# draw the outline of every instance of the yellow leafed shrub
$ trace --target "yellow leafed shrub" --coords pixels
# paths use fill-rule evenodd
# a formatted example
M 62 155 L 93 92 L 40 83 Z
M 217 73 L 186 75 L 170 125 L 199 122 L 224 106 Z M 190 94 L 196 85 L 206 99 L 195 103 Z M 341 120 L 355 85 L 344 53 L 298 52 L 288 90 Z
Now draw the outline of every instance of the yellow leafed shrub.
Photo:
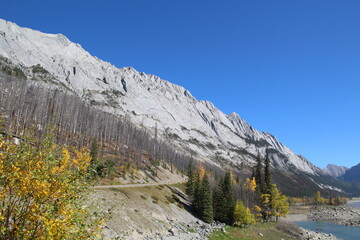
M 85 179 L 90 162 L 90 157 L 87 150 L 83 149 L 79 151 L 74 150 L 70 153 L 68 149 L 62 149 L 55 145 L 49 138 L 36 146 L 24 140 L 20 145 L 16 145 L 0 137 L 0 227 L 0 239 L 91 239 L 95 237 L 100 220 L 90 214 L 89 209 L 83 205 L 83 194 L 87 187 Z

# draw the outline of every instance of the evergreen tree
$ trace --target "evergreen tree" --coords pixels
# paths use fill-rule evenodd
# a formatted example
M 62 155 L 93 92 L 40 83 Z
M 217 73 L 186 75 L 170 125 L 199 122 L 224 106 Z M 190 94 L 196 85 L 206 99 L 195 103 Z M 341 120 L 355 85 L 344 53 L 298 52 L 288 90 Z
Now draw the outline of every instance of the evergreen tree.
M 209 177 L 205 174 L 201 182 L 201 189 L 200 194 L 201 198 L 200 205 L 200 218 L 205 222 L 209 223 L 213 222 L 214 215 L 213 212 L 213 205 L 212 194 L 209 181 L 208 178 Z
M 194 194 L 192 204 L 192 206 L 196 214 L 200 215 L 201 209 L 202 196 L 201 195 L 201 182 L 199 174 L 197 173 L 195 177 L 194 190 Z
M 255 169 L 255 178 L 257 186 L 257 191 L 260 196 L 264 191 L 263 174 L 262 160 L 260 155 L 259 153 L 256 160 L 257 162 Z
M 188 180 L 186 184 L 186 192 L 190 199 L 192 199 L 194 198 L 195 184 L 195 173 L 192 160 L 189 163 L 187 173 Z
M 96 137 L 92 138 L 90 150 L 91 164 L 93 164 L 97 162 L 99 146 L 97 139 L 95 138 Z
M 224 178 L 222 177 L 220 177 L 218 182 L 218 186 L 216 190 L 213 193 L 213 203 L 214 215 L 214 219 L 218 221 L 223 222 L 225 218 L 225 213 L 223 207 L 225 205 L 224 203 L 224 199 L 223 188 Z
M 271 194 L 272 190 L 272 179 L 270 169 L 270 160 L 268 152 L 266 152 L 265 162 L 264 177 L 264 190 L 263 188 L 264 193 L 269 194 Z
M 223 191 L 223 209 L 225 216 L 225 217 L 223 220 L 223 222 L 229 224 L 229 225 L 233 223 L 233 210 L 234 206 L 233 193 L 232 182 L 231 175 L 230 171 L 228 171 L 225 176 L 224 179 L 222 193 Z
M 252 175 L 251 173 L 250 179 L 252 179 L 256 178 L 255 169 L 255 167 L 253 167 L 252 170 Z

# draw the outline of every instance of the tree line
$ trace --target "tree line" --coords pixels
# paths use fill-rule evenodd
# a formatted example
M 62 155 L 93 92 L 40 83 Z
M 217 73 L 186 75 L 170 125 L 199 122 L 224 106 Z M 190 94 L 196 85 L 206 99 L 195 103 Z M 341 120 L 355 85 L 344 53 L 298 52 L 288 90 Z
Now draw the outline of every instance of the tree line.
M 153 136 L 144 128 L 137 127 L 125 116 L 116 116 L 106 112 L 97 109 L 74 94 L 56 89 L 47 88 L 35 82 L 18 79 L 10 76 L 0 75 L 0 116 L 2 120 L 0 124 L 0 132 L 5 133 L 9 133 L 20 138 L 30 133 L 36 137 L 40 138 L 46 135 L 46 131 L 51 128 L 55 135 L 55 141 L 59 143 L 79 148 L 86 147 L 90 148 L 95 139 L 98 146 L 99 155 L 110 153 L 117 156 L 115 163 L 117 167 L 132 160 L 136 166 L 141 167 L 143 160 L 142 156 L 147 155 L 149 160 L 154 164 L 161 160 L 166 161 L 169 165 L 182 171 L 186 171 L 186 168 L 192 157 L 183 152 L 176 149 L 176 147 L 158 137 Z
M 201 219 L 206 222 L 210 223 L 215 220 L 221 222 L 231 225 L 240 226 L 246 226 L 258 222 L 278 221 L 279 217 L 287 215 L 289 203 L 287 197 L 283 195 L 272 181 L 270 166 L 270 159 L 267 153 L 264 160 L 259 155 L 251 177 L 242 181 L 229 170 L 224 176 L 216 179 L 211 172 L 206 172 L 202 166 L 196 166 L 190 161 L 187 172 L 188 180 L 186 184 L 186 192 L 191 200 L 194 213 Z

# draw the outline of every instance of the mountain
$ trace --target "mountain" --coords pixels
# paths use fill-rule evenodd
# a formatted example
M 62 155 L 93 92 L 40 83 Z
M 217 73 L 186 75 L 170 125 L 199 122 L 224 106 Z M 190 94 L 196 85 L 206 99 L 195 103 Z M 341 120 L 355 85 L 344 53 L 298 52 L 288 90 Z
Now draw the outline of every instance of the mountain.
M 1 69 L 3 73 L 35 82 L 75 94 L 85 101 L 94 108 L 100 109 L 121 118 L 125 118 L 140 127 L 146 129 L 149 133 L 170 143 L 180 151 L 186 152 L 200 161 L 222 168 L 230 168 L 243 174 L 249 176 L 257 155 L 265 156 L 267 151 L 271 159 L 274 180 L 283 191 L 294 195 L 313 194 L 314 190 L 322 190 L 331 189 L 342 192 L 350 190 L 343 188 L 342 183 L 326 174 L 303 157 L 294 153 L 269 133 L 261 132 L 257 130 L 235 113 L 227 115 L 219 110 L 209 101 L 196 100 L 189 91 L 182 87 L 171 83 L 156 76 L 137 71 L 132 67 L 118 68 L 93 56 L 82 48 L 80 44 L 74 43 L 61 34 L 48 34 L 18 26 L 14 23 L 0 19 L 0 59 Z
M 349 168 L 348 168 L 344 166 L 339 166 L 332 164 L 328 164 L 323 170 L 323 171 L 331 176 L 335 177 L 336 178 L 342 177 Z
M 340 178 L 345 181 L 347 182 L 360 183 L 360 164 L 356 165 L 347 170 Z

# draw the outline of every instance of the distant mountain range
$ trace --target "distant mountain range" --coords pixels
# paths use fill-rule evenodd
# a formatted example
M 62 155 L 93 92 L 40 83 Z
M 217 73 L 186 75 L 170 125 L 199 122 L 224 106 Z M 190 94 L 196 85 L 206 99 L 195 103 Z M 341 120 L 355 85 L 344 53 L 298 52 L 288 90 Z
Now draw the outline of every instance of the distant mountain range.
M 332 176 L 342 180 L 346 182 L 359 183 L 360 183 L 360 164 L 357 165 L 350 168 L 350 169 L 346 167 L 342 166 L 332 165 L 334 164 L 329 164 L 323 171 L 327 173 Z
M 118 68 L 91 55 L 78 44 L 71 41 L 61 34 L 47 34 L 27 28 L 20 27 L 14 23 L 0 19 L 0 70 L 4 73 L 19 77 L 71 93 L 76 95 L 94 108 L 100 109 L 120 118 L 125 118 L 141 128 L 145 128 L 150 133 L 170 143 L 179 150 L 187 153 L 200 161 L 205 162 L 224 169 L 232 169 L 250 177 L 251 170 L 255 163 L 257 155 L 264 157 L 268 151 L 271 161 L 274 181 L 285 193 L 299 196 L 305 194 L 310 195 L 319 190 L 326 192 L 330 190 L 342 193 L 350 193 L 356 190 L 347 188 L 342 182 L 334 178 L 345 170 L 336 169 L 324 171 L 311 163 L 304 157 L 293 152 L 269 133 L 261 132 L 257 130 L 235 113 L 227 115 L 219 110 L 209 101 L 198 100 L 186 89 L 155 76 L 139 72 L 130 67 Z M 46 77 L 38 78 L 36 73 L 40 71 L 46 72 Z
M 349 170 L 350 169 L 344 166 L 338 166 L 333 164 L 329 164 L 322 170 L 326 173 L 333 177 L 338 178 L 344 175 L 347 170 Z

